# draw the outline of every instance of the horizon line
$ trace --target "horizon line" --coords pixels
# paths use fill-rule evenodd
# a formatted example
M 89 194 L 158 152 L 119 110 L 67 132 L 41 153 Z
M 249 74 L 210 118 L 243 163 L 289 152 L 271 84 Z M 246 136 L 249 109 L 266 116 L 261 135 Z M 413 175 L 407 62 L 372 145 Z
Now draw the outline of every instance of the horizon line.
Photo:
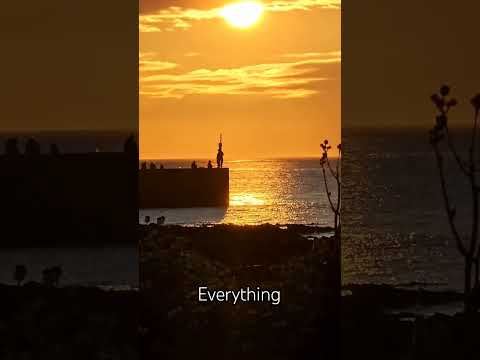
M 245 162 L 249 161 L 270 160 L 316 160 L 321 158 L 321 154 L 316 155 L 294 156 L 278 156 L 274 157 L 270 156 L 263 157 L 241 158 L 233 158 L 229 160 L 225 160 L 225 162 Z M 159 158 L 148 158 L 140 157 L 138 161 L 193 161 L 212 160 L 214 158 L 199 157 L 195 158 L 195 157 Z M 333 156 L 333 155 L 329 157 L 333 159 L 339 158 L 337 155 Z

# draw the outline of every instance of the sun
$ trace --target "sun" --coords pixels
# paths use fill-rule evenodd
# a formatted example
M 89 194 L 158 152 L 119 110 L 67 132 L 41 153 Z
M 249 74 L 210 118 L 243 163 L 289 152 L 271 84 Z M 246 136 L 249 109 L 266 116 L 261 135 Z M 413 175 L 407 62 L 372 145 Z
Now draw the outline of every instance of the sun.
M 234 27 L 244 29 L 252 26 L 259 21 L 262 16 L 264 10 L 263 6 L 260 2 L 254 1 L 241 1 L 243 2 L 234 3 L 226 6 L 220 11 L 220 15 L 231 25 Z

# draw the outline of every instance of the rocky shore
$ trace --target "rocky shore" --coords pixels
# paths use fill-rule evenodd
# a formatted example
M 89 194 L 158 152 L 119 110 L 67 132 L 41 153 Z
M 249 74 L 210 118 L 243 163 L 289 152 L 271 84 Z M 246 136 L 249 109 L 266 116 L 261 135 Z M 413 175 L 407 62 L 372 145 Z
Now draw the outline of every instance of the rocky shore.
M 448 304 L 456 304 L 462 301 L 462 295 L 454 292 L 438 292 L 434 291 L 397 289 L 387 285 L 348 285 L 343 287 L 346 296 L 342 296 L 341 316 L 341 329 L 342 359 L 364 358 L 373 359 L 407 359 L 412 360 L 437 359 L 480 359 L 480 353 L 478 331 L 480 327 L 480 313 L 467 316 L 460 313 L 453 315 L 438 313 L 431 315 L 423 315 L 411 311 L 416 307 L 429 307 Z
M 288 359 L 308 358 L 316 354 L 332 358 L 338 336 L 335 328 L 338 324 L 339 269 L 333 253 L 332 238 L 320 237 L 318 247 L 312 252 L 312 240 L 308 239 L 309 234 L 325 233 L 331 229 L 302 226 L 277 226 L 271 225 L 249 226 L 220 225 L 191 228 L 176 226 L 158 226 L 143 227 L 144 235 L 141 245 L 141 282 L 143 287 L 141 323 L 145 333 L 142 342 L 144 359 L 181 359 L 193 357 L 200 359 L 218 359 L 263 358 Z M 212 289 L 233 290 L 247 287 L 280 290 L 281 302 L 277 305 L 265 302 L 235 304 L 223 302 L 198 302 L 198 289 L 201 285 Z
M 427 316 L 412 312 L 413 308 L 435 306 L 462 302 L 461 294 L 449 292 L 422 291 L 420 284 L 416 290 L 395 288 L 387 285 L 344 285 L 341 299 L 336 295 L 340 293 L 338 267 L 333 237 L 317 236 L 332 229 L 298 226 L 238 226 L 224 225 L 196 228 L 185 228 L 174 226 L 157 227 L 143 226 L 143 240 L 141 244 L 141 278 L 143 289 L 141 323 L 143 327 L 142 348 L 146 358 L 182 359 L 193 356 L 202 359 L 219 359 L 262 358 L 289 359 L 309 358 L 342 359 L 364 358 L 375 359 L 480 359 L 478 343 L 479 314 L 473 316 L 436 314 Z M 281 289 L 282 300 L 280 305 L 257 303 L 199 303 L 197 290 L 200 285 L 216 289 L 236 289 L 248 286 Z M 317 241 L 314 250 L 308 234 L 315 234 Z M 341 354 L 335 353 L 335 346 L 341 344 Z
M 66 287 L 60 288 L 43 286 L 37 283 L 32 283 L 22 286 L 12 286 L 0 285 L 0 359 L 42 360 L 69 359 L 75 360 L 98 359 L 130 360 L 139 358 L 138 341 L 138 293 L 130 291 L 103 291 L 97 288 L 75 287 Z
M 95 288 L 46 286 L 35 283 L 18 286 L 0 285 L 0 359 L 150 359 L 244 359 L 307 359 L 311 358 L 334 359 L 479 359 L 478 332 L 480 325 L 480 314 L 466 316 L 462 314 L 448 315 L 438 313 L 426 316 L 412 310 L 462 302 L 461 293 L 424 291 L 419 283 L 416 290 L 395 288 L 387 285 L 346 285 L 340 288 L 340 279 L 337 246 L 329 228 L 295 225 L 278 226 L 272 225 L 246 226 L 221 225 L 193 227 L 142 225 L 139 247 L 141 291 L 105 291 Z M 201 285 L 213 290 L 236 290 L 249 287 L 280 291 L 282 300 L 276 305 L 268 301 L 231 303 L 225 301 L 199 302 L 198 290 Z

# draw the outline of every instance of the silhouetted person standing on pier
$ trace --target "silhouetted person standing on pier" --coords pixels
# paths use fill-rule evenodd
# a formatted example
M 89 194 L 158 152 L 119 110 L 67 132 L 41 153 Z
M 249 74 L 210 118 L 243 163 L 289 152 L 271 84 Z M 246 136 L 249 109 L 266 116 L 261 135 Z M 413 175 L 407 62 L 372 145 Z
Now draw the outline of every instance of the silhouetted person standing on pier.
M 8 138 L 5 145 L 5 154 L 10 157 L 16 157 L 20 156 L 20 152 L 18 148 L 18 139 L 16 138 Z
M 193 169 L 197 169 L 197 166 L 196 161 L 193 161 L 191 165 L 192 170 Z
M 124 151 L 127 155 L 128 156 L 135 159 L 138 159 L 138 155 L 139 156 L 137 143 L 134 134 L 131 134 L 126 140 L 123 147 Z
M 213 168 L 211 160 L 209 160 L 208 162 L 208 166 L 207 164 L 208 169 L 212 169 Z
M 50 146 L 50 155 L 54 156 L 57 157 L 55 156 L 60 156 L 60 151 L 58 145 L 54 143 L 53 142 Z
M 218 145 L 217 160 L 217 168 L 222 168 L 223 166 L 223 162 L 224 154 L 222 150 L 222 135 L 220 135 L 220 141 Z
M 32 158 L 33 157 L 37 157 L 41 154 L 40 145 L 35 139 L 31 138 L 27 140 L 25 147 L 25 155 Z

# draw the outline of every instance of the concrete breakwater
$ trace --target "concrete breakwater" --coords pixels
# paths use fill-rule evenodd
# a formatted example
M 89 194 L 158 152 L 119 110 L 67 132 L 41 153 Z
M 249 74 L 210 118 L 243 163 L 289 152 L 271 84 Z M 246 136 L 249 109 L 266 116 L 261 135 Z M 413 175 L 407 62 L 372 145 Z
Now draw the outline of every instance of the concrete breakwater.
M 193 207 L 228 206 L 229 202 L 229 168 L 217 168 L 213 169 L 203 168 L 195 169 L 151 169 L 139 171 L 139 202 L 140 208 L 178 208 Z
M 71 153 L 54 155 L 41 154 L 33 156 L 0 156 L 0 213 L 3 224 L 0 230 L 0 247 L 14 247 L 75 246 L 79 244 L 83 246 L 102 245 L 109 243 L 124 243 L 135 244 L 137 240 L 136 229 L 137 217 L 137 158 L 122 152 L 116 153 L 91 153 L 75 154 Z

